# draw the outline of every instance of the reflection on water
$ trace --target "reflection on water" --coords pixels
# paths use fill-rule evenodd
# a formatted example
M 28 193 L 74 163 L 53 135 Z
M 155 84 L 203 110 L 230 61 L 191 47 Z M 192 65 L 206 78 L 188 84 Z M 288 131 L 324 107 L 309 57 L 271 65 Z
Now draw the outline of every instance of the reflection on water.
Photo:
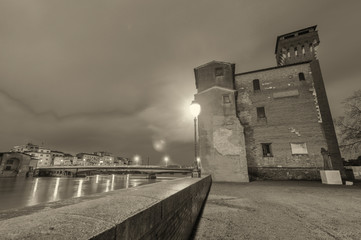
M 80 197 L 82 192 L 82 185 L 84 180 L 82 178 L 79 182 L 77 190 L 77 194 L 76 197 Z
M 140 178 L 136 175 L 116 175 L 97 175 L 84 178 L 45 178 L 0 178 L 0 210 L 36 205 L 40 203 L 56 201 L 74 197 L 79 197 L 96 193 L 107 192 L 123 188 L 128 188 L 171 179 L 175 177 L 152 179 Z

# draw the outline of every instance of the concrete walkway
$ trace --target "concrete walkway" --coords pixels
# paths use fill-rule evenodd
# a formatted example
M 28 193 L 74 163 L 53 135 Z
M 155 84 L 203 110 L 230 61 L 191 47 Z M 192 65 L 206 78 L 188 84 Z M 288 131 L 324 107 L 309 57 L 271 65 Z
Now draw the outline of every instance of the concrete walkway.
M 361 239 L 361 188 L 360 184 L 352 186 L 339 186 L 323 185 L 319 182 L 273 181 L 259 181 L 248 183 L 213 183 L 212 188 L 201 219 L 197 229 L 195 239 L 303 239 Z

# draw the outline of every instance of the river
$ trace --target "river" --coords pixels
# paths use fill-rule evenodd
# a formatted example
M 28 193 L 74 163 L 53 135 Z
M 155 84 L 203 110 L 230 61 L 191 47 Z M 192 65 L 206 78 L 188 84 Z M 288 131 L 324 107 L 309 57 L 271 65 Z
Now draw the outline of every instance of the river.
M 96 175 L 84 178 L 66 178 L 54 177 L 24 178 L 20 177 L 14 178 L 0 178 L 0 211 L 5 209 L 18 208 L 35 205 L 41 203 L 57 201 L 75 197 L 79 197 L 96 193 L 108 192 L 113 190 L 134 187 L 166 180 L 174 179 L 176 177 L 157 177 L 157 179 L 148 179 L 139 175 L 131 175 Z

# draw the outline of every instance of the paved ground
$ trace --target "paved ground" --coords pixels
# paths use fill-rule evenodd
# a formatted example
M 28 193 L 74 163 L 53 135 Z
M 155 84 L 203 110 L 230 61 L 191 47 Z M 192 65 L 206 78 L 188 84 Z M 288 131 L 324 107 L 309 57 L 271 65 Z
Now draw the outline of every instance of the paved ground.
M 337 186 L 323 185 L 318 182 L 302 182 L 290 181 L 286 182 L 276 181 L 259 181 L 248 183 L 213 183 L 212 188 L 196 233 L 195 239 L 311 239 L 361 239 L 361 188 L 360 184 L 352 186 Z

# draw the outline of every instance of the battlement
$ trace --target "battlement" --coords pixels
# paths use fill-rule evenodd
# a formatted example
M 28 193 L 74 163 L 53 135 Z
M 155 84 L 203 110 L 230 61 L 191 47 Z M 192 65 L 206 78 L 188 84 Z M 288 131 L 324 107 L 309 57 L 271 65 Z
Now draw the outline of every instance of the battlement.
M 302 29 L 292 32 L 278 36 L 277 38 L 275 50 L 277 65 L 280 66 L 292 64 L 301 62 L 314 60 L 317 59 L 317 48 L 319 44 L 319 38 L 317 29 L 317 25 Z

